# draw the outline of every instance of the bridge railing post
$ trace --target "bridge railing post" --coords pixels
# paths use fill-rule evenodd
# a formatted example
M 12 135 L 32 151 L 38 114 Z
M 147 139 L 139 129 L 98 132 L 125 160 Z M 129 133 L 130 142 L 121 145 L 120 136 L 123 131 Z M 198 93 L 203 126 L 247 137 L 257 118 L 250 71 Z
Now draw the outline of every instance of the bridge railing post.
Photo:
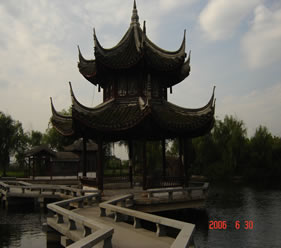
M 101 208 L 100 206 L 100 217 L 106 217 L 106 209 L 105 208 Z
M 76 230 L 77 228 L 74 220 L 70 219 L 69 218 L 68 230 Z
M 83 231 L 83 237 L 85 237 L 91 234 L 92 233 L 92 229 L 86 226 L 83 226 L 84 230 Z
M 115 222 L 119 222 L 123 220 L 123 215 L 121 213 L 115 212 L 114 215 L 114 220 Z
M 157 228 L 156 235 L 159 237 L 167 235 L 166 234 L 166 227 L 165 226 L 158 223 L 156 224 Z
M 60 224 L 64 223 L 63 215 L 62 215 L 58 213 L 57 214 L 57 223 Z
M 133 223 L 134 228 L 137 228 L 135 229 L 140 228 L 141 228 L 141 220 L 138 218 L 134 217 L 134 225 Z

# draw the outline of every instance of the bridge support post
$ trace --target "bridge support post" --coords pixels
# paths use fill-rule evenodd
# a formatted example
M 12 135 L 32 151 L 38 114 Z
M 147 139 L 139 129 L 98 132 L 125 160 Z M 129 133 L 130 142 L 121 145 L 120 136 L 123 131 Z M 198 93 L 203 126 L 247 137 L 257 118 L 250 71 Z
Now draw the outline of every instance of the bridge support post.
M 104 240 L 104 243 L 103 248 L 112 248 L 112 236 L 109 237 Z
M 4 199 L 5 204 L 5 208 L 8 209 L 8 204 L 9 206 L 8 199 L 6 196 Z
M 45 232 L 46 230 L 47 243 L 47 247 L 50 246 L 56 247 L 60 245 L 61 243 L 61 234 L 52 228 L 48 226 L 47 225 Z
M 44 208 L 44 198 L 43 197 L 39 197 L 38 200 L 38 202 L 40 206 L 40 208 Z
M 63 247 L 66 247 L 72 244 L 73 242 L 73 241 L 65 236 L 61 236 L 60 243 Z

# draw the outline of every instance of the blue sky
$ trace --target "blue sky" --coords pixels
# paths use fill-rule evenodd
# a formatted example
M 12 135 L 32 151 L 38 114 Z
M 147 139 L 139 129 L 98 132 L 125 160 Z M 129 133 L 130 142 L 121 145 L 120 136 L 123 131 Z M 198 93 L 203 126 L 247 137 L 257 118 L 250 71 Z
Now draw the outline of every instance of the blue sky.
M 213 85 L 216 85 L 216 117 L 223 118 L 226 114 L 233 115 L 244 121 L 248 129 L 248 135 L 252 136 L 258 125 L 266 125 L 273 134 L 281 137 L 281 2 L 276 0 L 166 0 L 138 0 L 137 5 L 141 24 L 146 19 L 147 34 L 154 43 L 167 50 L 177 50 L 182 41 L 184 29 L 187 30 L 186 49 L 191 51 L 191 75 L 181 83 L 173 88 L 173 94 L 168 96 L 169 100 L 178 105 L 189 108 L 201 107 L 206 104 L 211 95 Z M 112 47 L 121 39 L 129 26 L 133 2 L 132 0 L 64 0 L 56 1 L 40 0 L 0 1 L 0 54 L 1 58 L 0 77 L 0 109 L 23 123 L 24 128 L 28 131 L 32 129 L 45 131 L 51 114 L 49 96 L 53 97 L 56 110 L 66 109 L 71 105 L 68 81 L 72 82 L 75 93 L 80 102 L 88 106 L 94 106 L 101 102 L 101 95 L 96 88 L 83 78 L 77 67 L 78 55 L 77 46 L 78 44 L 85 58 L 94 59 L 93 46 L 93 27 L 95 27 L 98 38 L 104 47 Z

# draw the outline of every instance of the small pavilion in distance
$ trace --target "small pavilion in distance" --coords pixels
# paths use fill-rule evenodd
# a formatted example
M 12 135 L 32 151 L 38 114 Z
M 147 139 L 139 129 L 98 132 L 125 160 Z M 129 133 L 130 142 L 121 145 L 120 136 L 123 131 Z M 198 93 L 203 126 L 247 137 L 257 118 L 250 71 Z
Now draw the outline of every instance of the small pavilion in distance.
M 106 142 L 113 142 L 121 140 L 127 141 L 129 149 L 130 181 L 132 187 L 134 178 L 133 171 L 133 142 L 138 141 L 142 143 L 143 156 L 142 165 L 142 186 L 144 190 L 150 187 L 149 181 L 153 180 L 148 173 L 146 154 L 146 142 L 151 141 L 161 141 L 162 147 L 162 172 L 159 183 L 169 180 L 166 173 L 165 139 L 179 139 L 179 150 L 181 177 L 179 181 L 182 186 L 187 186 L 190 176 L 190 152 L 191 139 L 208 133 L 213 128 L 215 107 L 214 91 L 209 101 L 204 107 L 195 109 L 180 107 L 169 102 L 167 98 L 167 91 L 172 92 L 172 87 L 185 79 L 190 74 L 190 52 L 188 58 L 185 49 L 185 31 L 181 46 L 175 51 L 167 51 L 157 46 L 147 37 L 145 21 L 141 29 L 135 1 L 134 2 L 130 26 L 124 36 L 117 45 L 109 49 L 102 47 L 94 30 L 95 59 L 88 60 L 83 57 L 79 48 L 79 58 L 78 67 L 81 74 L 92 84 L 103 90 L 103 102 L 95 107 L 91 108 L 85 106 L 78 101 L 70 84 L 72 103 L 72 114 L 68 116 L 58 113 L 55 109 L 51 99 L 52 115 L 51 122 L 58 132 L 65 136 L 74 136 L 78 138 L 83 138 L 84 150 L 83 161 L 86 161 L 86 143 L 88 139 L 92 139 L 98 144 L 97 171 L 96 183 L 99 189 L 103 190 L 104 179 L 103 146 Z

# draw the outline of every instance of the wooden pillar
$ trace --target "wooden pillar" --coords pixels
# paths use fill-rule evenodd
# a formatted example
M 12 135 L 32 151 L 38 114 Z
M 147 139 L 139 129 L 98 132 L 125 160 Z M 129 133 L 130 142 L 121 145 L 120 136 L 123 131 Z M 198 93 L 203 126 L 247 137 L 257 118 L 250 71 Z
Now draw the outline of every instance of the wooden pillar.
M 103 165 L 103 146 L 102 148 L 103 143 L 102 140 L 98 140 L 98 156 L 97 173 L 97 185 L 99 190 L 103 191 L 103 168 L 104 170 Z
M 146 140 L 144 140 L 143 143 L 143 190 L 146 190 L 147 188 L 147 166 L 146 151 Z
M 50 167 L 50 178 L 52 181 L 53 177 L 53 160 L 52 162 L 50 156 L 48 160 L 48 164 Z
M 128 141 L 129 153 L 129 175 L 130 183 L 130 187 L 133 188 L 133 160 L 132 162 L 133 156 L 133 150 L 132 141 L 130 140 Z
M 162 166 L 163 169 L 162 174 L 165 179 L 166 175 L 166 146 L 165 139 L 162 139 L 162 164 L 163 168 Z
M 184 168 L 183 153 L 183 139 L 181 138 L 179 138 L 179 153 L 180 169 L 181 174 L 184 178 Z
M 33 181 L 35 178 L 35 159 L 33 155 L 32 159 L 33 171 Z
M 31 159 L 29 155 L 28 159 L 28 163 L 29 171 L 28 169 L 29 173 L 29 178 L 31 175 Z
M 191 139 L 183 139 L 183 154 L 184 176 L 184 186 L 188 187 L 189 180 L 191 175 L 189 174 L 191 173 L 190 169 L 190 160 L 191 150 L 192 146 Z
M 87 173 L 87 140 L 84 136 L 83 139 L 83 147 L 82 154 L 83 170 L 83 177 L 86 177 Z

